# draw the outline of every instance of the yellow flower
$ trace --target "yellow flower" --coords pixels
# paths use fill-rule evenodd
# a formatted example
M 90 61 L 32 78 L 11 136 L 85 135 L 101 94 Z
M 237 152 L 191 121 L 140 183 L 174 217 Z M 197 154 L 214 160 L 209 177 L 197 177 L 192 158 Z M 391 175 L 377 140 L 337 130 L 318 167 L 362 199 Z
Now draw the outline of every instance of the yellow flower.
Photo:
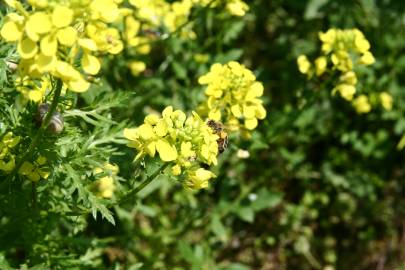
M 224 65 L 217 63 L 211 66 L 210 72 L 200 77 L 198 83 L 207 85 L 205 93 L 208 98 L 204 105 L 208 117 L 213 120 L 220 121 L 226 125 L 229 129 L 234 131 L 239 129 L 252 130 L 258 125 L 258 119 L 264 119 L 266 116 L 266 111 L 260 98 L 263 94 L 263 85 L 257 81 L 253 73 L 237 62 L 232 61 Z
M 95 168 L 93 172 L 95 175 L 100 174 L 107 174 L 107 176 L 104 176 L 100 178 L 95 182 L 94 186 L 96 187 L 98 195 L 103 198 L 107 198 L 107 199 L 112 197 L 115 190 L 116 189 L 114 181 L 114 177 L 118 174 L 119 170 L 119 167 L 114 164 L 106 163 L 101 167 Z
M 3 172 L 10 173 L 15 167 L 15 157 L 13 153 L 12 154 L 12 149 L 18 145 L 20 141 L 20 137 L 16 136 L 11 132 L 9 132 L 5 134 L 0 142 L 0 170 L 5 171 Z
M 383 92 L 379 95 L 381 103 L 385 110 L 390 111 L 392 110 L 393 103 L 393 99 L 391 95 L 387 92 Z
M 367 113 L 371 111 L 371 106 L 368 100 L 367 96 L 363 95 L 359 95 L 359 96 L 355 98 L 352 102 L 352 103 L 355 108 L 357 112 L 357 113 L 362 114 Z
M 116 54 L 122 51 L 123 47 L 120 32 L 115 28 L 110 25 L 121 18 L 122 14 L 118 4 L 123 1 L 107 0 L 67 1 L 60 1 L 49 3 L 43 0 L 30 0 L 29 4 L 33 6 L 26 8 L 17 1 L 6 1 L 8 5 L 17 11 L 6 15 L 6 20 L 0 31 L 0 35 L 6 42 L 17 43 L 17 51 L 22 60 L 18 67 L 20 76 L 28 79 L 40 78 L 47 75 L 62 79 L 68 89 L 77 92 L 84 92 L 89 88 L 90 84 L 83 75 L 94 75 L 98 73 L 101 67 L 99 56 L 103 54 Z M 79 57 L 81 66 L 77 68 L 73 65 Z M 36 95 L 33 99 L 38 99 L 40 95 Z M 67 73 L 61 72 L 63 68 Z
M 190 188 L 191 189 L 198 189 L 207 188 L 210 179 L 216 177 L 211 171 L 201 168 L 198 169 L 194 171 L 190 171 L 187 176 L 186 182 L 185 183 L 186 187 Z
M 333 92 L 333 93 L 338 92 L 339 92 L 342 97 L 348 101 L 350 101 L 352 100 L 354 95 L 356 91 L 356 89 L 353 85 L 347 84 L 338 84 L 340 85 L 336 86 Z
M 297 58 L 297 62 L 298 66 L 300 72 L 304 74 L 308 74 L 310 70 L 311 66 L 311 64 L 308 59 L 305 55 L 301 55 Z
M 318 76 L 322 75 L 325 71 L 327 67 L 327 58 L 324 56 L 320 56 L 322 57 L 318 57 L 315 61 L 316 71 L 316 75 Z
M 157 151 L 162 162 L 169 162 L 173 165 L 171 169 L 172 174 L 176 176 L 184 175 L 187 177 L 190 173 L 195 177 L 199 178 L 190 172 L 198 171 L 199 175 L 203 172 L 199 170 L 202 163 L 209 165 L 217 165 L 218 146 L 217 141 L 218 137 L 210 127 L 194 112 L 189 116 L 179 110 L 175 110 L 170 106 L 163 110 L 161 117 L 154 115 L 149 115 L 145 117 L 143 124 L 138 127 L 124 130 L 124 135 L 129 141 L 128 146 L 136 149 L 138 153 L 135 158 L 136 160 L 142 158 L 147 155 L 154 157 Z M 200 185 L 195 185 L 196 189 Z M 208 179 L 203 180 L 208 182 Z
M 131 71 L 132 75 L 136 76 L 138 75 L 146 69 L 146 64 L 144 62 L 140 61 L 133 61 L 129 63 L 128 64 L 128 65 Z
M 362 55 L 360 59 L 360 63 L 366 65 L 370 65 L 374 63 L 375 63 L 375 59 L 373 55 L 369 52 L 368 51 L 366 52 Z
M 50 173 L 48 171 L 44 170 L 43 166 L 46 164 L 46 158 L 42 156 L 39 156 L 35 162 L 33 163 L 26 161 L 22 164 L 20 168 L 18 173 L 22 175 L 27 177 L 30 181 L 35 182 L 39 181 L 41 179 L 47 179 Z
M 249 6 L 247 4 L 240 0 L 231 0 L 226 4 L 226 8 L 229 12 L 231 14 L 237 16 L 244 16 L 247 11 L 249 10 Z

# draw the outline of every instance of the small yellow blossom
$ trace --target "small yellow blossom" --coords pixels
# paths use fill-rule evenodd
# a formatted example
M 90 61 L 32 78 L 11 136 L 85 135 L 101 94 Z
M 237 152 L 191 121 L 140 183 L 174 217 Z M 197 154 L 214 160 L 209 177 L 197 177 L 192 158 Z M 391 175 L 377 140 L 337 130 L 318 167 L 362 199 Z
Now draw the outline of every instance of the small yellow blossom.
M 300 72 L 304 74 L 308 74 L 310 70 L 311 66 L 311 64 L 308 59 L 305 55 L 301 55 L 297 58 L 297 62 L 298 66 Z
M 133 61 L 129 63 L 128 64 L 128 65 L 131 71 L 132 75 L 136 76 L 140 74 L 141 72 L 145 71 L 146 67 L 146 64 L 144 62 L 140 61 Z
M 371 111 L 371 106 L 369 102 L 368 97 L 364 95 L 359 95 L 359 96 L 355 98 L 352 102 L 353 105 L 357 112 L 357 113 L 362 114 L 367 113 Z
M 19 174 L 24 176 L 28 178 L 30 181 L 35 182 L 39 181 L 41 179 L 47 179 L 50 173 L 45 169 L 44 168 L 44 164 L 45 166 L 47 161 L 45 157 L 41 156 L 39 156 L 36 161 L 32 163 L 27 161 L 24 162 L 21 166 L 19 170 Z
M 115 185 L 114 181 L 114 177 L 118 174 L 119 170 L 118 166 L 114 164 L 106 163 L 102 167 L 98 167 L 93 170 L 93 172 L 96 176 L 98 174 L 102 174 L 106 175 L 98 179 L 95 183 L 95 187 L 99 196 L 107 199 L 112 197 L 116 188 Z
M 19 143 L 20 141 L 20 137 L 16 136 L 11 132 L 9 132 L 5 134 L 0 142 L 0 170 L 9 173 L 15 168 L 15 156 L 12 152 L 12 149 L 16 147 Z
M 393 103 L 393 99 L 391 95 L 387 92 L 383 92 L 379 95 L 382 106 L 385 110 L 390 111 L 392 110 Z

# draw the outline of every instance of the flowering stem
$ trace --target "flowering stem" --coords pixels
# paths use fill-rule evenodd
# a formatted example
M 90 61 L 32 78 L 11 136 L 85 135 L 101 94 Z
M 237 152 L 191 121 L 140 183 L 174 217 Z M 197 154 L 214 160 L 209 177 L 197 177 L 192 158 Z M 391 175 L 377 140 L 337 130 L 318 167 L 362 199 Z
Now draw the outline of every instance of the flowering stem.
M 54 92 L 54 96 L 48 112 L 41 126 L 24 155 L 20 158 L 12 172 L 11 171 L 10 179 L 13 179 L 15 175 L 18 171 L 24 162 L 25 161 L 31 156 L 40 140 L 42 137 L 49 124 L 52 117 L 52 116 L 56 110 L 57 106 L 61 93 L 63 82 L 59 79 L 57 79 L 55 88 Z
M 155 172 L 150 175 L 134 189 L 129 192 L 122 197 L 119 201 L 118 204 L 120 204 L 127 201 L 132 198 L 135 197 L 136 194 L 142 190 L 154 180 L 169 164 L 170 163 L 164 163 L 163 165 L 158 168 Z

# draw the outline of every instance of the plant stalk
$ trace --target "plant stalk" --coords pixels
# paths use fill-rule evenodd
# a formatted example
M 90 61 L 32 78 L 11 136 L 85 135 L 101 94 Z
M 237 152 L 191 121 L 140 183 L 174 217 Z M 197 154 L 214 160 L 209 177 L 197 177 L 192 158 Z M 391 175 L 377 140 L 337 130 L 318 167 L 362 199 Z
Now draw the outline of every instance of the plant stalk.
M 15 167 L 11 173 L 10 176 L 10 180 L 12 180 L 15 176 L 24 162 L 25 161 L 32 155 L 35 149 L 46 130 L 47 129 L 53 115 L 56 110 L 61 93 L 63 82 L 59 79 L 57 79 L 55 88 L 54 95 L 50 108 L 41 126 L 35 136 L 24 155 L 19 159 Z
M 154 172 L 150 175 L 134 189 L 130 191 L 125 195 L 118 201 L 118 204 L 121 204 L 129 200 L 130 199 L 135 197 L 135 195 L 145 188 L 148 185 L 169 165 L 169 163 L 165 163 L 161 166 Z

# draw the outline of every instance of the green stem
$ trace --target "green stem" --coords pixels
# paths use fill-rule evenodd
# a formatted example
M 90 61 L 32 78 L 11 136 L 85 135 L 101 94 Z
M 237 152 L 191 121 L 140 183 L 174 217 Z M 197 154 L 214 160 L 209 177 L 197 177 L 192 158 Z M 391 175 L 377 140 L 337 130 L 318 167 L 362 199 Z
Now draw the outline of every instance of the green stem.
M 50 108 L 41 126 L 24 155 L 20 158 L 10 175 L 10 180 L 13 179 L 16 174 L 24 162 L 25 161 L 29 158 L 30 158 L 43 135 L 49 124 L 53 115 L 56 110 L 61 93 L 63 82 L 59 79 L 57 79 L 55 88 L 54 95 Z
M 116 205 L 120 205 L 131 200 L 135 198 L 136 194 L 140 192 L 142 190 L 154 180 L 169 164 L 170 163 L 165 163 L 161 166 L 154 172 L 150 175 L 134 189 L 130 191 L 121 197 L 118 201 Z M 86 210 L 82 211 L 75 211 L 64 213 L 68 216 L 79 216 L 86 215 L 90 213 L 90 210 Z M 116 204 L 111 203 L 106 206 L 110 207 Z
M 118 204 L 122 204 L 122 203 L 127 201 L 130 199 L 135 197 L 135 195 L 145 188 L 148 185 L 169 165 L 169 163 L 164 163 L 163 165 L 158 168 L 155 172 L 150 175 L 134 189 L 130 191 L 126 194 L 119 200 Z

